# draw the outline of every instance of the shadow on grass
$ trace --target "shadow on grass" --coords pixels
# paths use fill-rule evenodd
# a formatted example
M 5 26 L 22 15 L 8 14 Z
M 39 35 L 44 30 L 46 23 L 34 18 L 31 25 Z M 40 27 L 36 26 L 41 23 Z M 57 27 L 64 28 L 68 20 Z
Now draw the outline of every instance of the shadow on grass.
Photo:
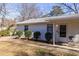
M 57 56 L 55 54 L 49 53 L 51 52 L 44 49 L 39 49 L 35 51 L 35 55 L 38 56 Z
M 29 56 L 28 53 L 21 51 L 20 51 L 16 53 L 15 56 Z

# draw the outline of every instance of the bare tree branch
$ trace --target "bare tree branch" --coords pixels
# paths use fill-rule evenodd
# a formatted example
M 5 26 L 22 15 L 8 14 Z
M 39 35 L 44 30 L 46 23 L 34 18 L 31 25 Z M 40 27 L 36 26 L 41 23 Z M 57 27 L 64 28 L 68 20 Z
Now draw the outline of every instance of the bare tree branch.
M 75 11 L 75 13 L 78 13 L 77 4 L 75 3 L 73 3 Z
M 41 13 L 40 9 L 38 9 L 37 4 L 29 3 L 22 3 L 24 4 L 20 4 L 20 12 L 19 10 L 20 16 L 22 21 L 27 20 L 32 18 L 36 18 L 41 16 L 42 15 L 42 11 Z
M 1 22 L 1 29 L 4 25 L 4 21 L 7 13 L 6 7 L 6 4 L 5 3 L 1 3 L 0 6 L 0 15 L 2 16 L 1 19 L 2 17 Z
M 66 3 L 62 3 L 62 5 L 63 5 L 68 8 L 68 10 L 71 10 L 73 12 L 77 14 L 78 13 L 78 6 L 77 6 L 77 3 L 71 3 L 71 5 L 69 6 L 68 3 L 67 4 Z M 72 7 L 72 6 L 74 6 Z M 73 8 L 73 7 L 75 7 Z

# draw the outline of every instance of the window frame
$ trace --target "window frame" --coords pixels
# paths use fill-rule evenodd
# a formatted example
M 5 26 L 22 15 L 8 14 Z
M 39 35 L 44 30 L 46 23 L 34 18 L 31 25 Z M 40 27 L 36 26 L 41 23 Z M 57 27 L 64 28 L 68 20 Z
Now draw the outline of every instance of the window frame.
M 47 24 L 47 32 L 53 33 L 53 24 Z
M 24 25 L 24 30 L 28 30 L 28 25 Z
M 67 37 L 66 33 L 67 35 L 67 25 L 60 25 L 59 29 L 60 29 L 59 33 L 60 35 L 58 36 L 63 37 Z M 61 28 L 61 26 L 62 26 L 62 27 Z M 66 27 L 63 27 L 64 26 Z M 63 28 L 65 29 L 62 29 Z M 64 35 L 63 36 L 63 34 L 64 34 Z

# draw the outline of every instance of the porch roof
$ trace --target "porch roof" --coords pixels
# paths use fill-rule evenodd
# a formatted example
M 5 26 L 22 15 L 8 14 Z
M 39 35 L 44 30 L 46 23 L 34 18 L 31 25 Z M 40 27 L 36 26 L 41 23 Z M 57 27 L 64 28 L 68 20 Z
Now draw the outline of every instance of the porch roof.
M 28 24 L 41 23 L 45 23 L 51 21 L 64 20 L 79 20 L 79 14 L 75 14 L 71 15 L 67 15 L 57 16 L 47 17 L 43 18 L 31 19 L 21 22 L 16 23 L 18 24 Z

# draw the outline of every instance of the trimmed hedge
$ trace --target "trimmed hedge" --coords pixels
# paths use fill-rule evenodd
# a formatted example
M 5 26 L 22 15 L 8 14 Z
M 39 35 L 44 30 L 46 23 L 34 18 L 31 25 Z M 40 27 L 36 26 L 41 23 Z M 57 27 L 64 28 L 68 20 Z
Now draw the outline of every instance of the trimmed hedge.
M 52 38 L 52 33 L 48 32 L 45 33 L 45 37 L 48 43 L 49 41 L 50 43 L 50 41 Z
M 21 37 L 23 33 L 23 31 L 19 30 L 17 31 L 16 31 L 15 35 L 18 35 L 16 36 Z
M 28 30 L 24 31 L 24 33 L 25 37 L 29 39 L 30 36 L 31 38 L 32 32 L 33 31 Z
M 34 32 L 34 37 L 36 41 L 40 36 L 41 34 L 39 31 L 35 31 L 37 32 Z

